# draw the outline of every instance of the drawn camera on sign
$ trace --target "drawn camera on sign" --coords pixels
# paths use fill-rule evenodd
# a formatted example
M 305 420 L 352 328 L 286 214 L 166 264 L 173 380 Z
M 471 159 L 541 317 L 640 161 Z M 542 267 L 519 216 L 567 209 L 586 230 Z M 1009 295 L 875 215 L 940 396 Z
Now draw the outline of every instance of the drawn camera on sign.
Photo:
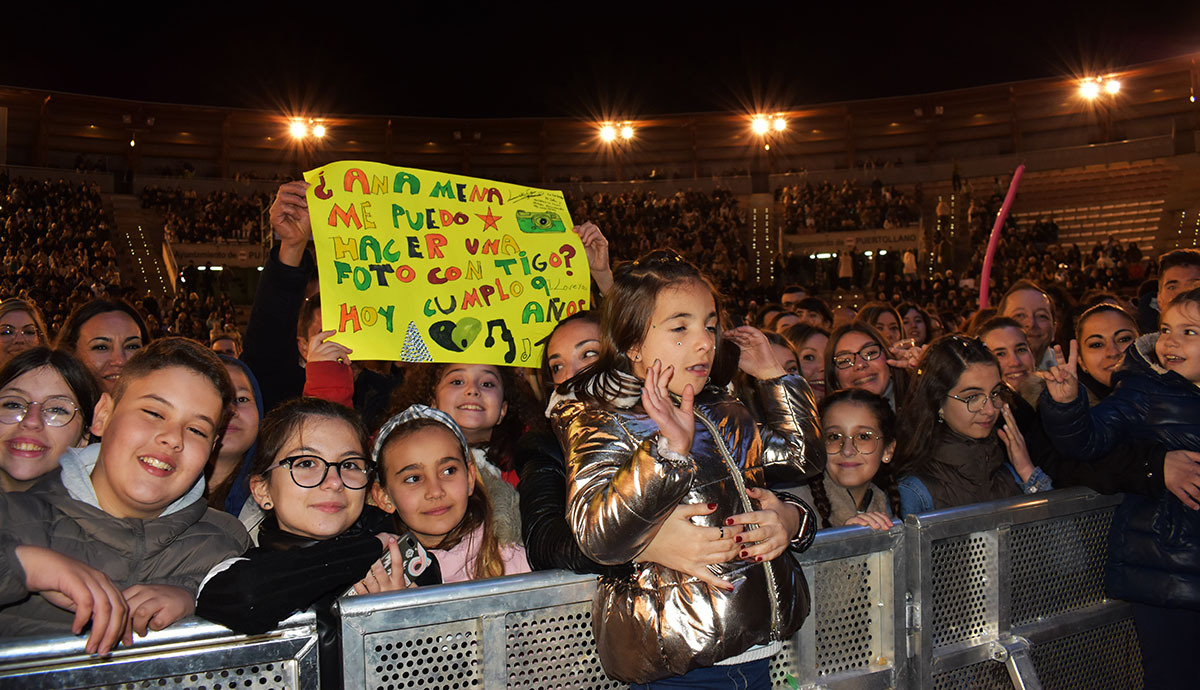
M 566 228 L 559 215 L 552 211 L 533 212 L 517 210 L 516 215 L 517 224 L 523 233 L 558 233 L 565 232 Z

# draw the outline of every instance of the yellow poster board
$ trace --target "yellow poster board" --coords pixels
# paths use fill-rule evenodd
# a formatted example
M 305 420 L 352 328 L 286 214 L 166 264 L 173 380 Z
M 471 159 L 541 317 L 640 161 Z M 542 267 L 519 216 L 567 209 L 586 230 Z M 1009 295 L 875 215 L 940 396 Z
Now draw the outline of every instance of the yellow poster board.
M 323 329 L 338 332 L 330 339 L 353 349 L 353 359 L 539 366 L 543 341 L 562 318 L 588 308 L 590 277 L 584 250 L 572 224 L 562 192 L 364 161 L 339 161 L 304 173 L 319 274 Z

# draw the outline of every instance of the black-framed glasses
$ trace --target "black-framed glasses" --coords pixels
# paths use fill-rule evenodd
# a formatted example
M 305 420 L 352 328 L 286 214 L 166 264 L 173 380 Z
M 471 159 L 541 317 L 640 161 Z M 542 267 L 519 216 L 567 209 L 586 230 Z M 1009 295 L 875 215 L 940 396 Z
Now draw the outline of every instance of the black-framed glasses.
M 20 397 L 10 395 L 0 398 L 0 423 L 15 424 L 22 422 L 32 407 L 37 406 L 43 423 L 47 426 L 54 427 L 61 427 L 71 423 L 78 411 L 78 405 L 69 398 L 58 396 L 51 397 L 39 402 L 32 402 Z
M 40 340 L 40 330 L 35 326 L 28 326 L 21 329 L 17 329 L 9 325 L 0 326 L 0 340 L 8 341 L 16 339 L 19 336 L 26 340 Z
M 284 458 L 267 468 L 266 473 L 281 466 L 288 469 L 295 484 L 303 488 L 314 488 L 319 486 L 325 481 L 330 467 L 335 467 L 342 484 L 348 489 L 360 490 L 368 487 L 375 464 L 365 457 L 348 458 L 337 462 L 330 462 L 318 456 L 308 455 L 298 455 Z
M 986 401 L 990 400 L 994 408 L 998 410 L 1009 400 L 1009 388 L 1003 384 L 999 384 L 990 394 L 980 393 L 976 393 L 963 397 L 951 394 L 947 397 L 963 402 L 966 406 L 968 411 L 972 413 L 977 413 L 983 410 Z
M 839 369 L 847 369 L 853 366 L 857 359 L 861 359 L 865 362 L 873 361 L 883 355 L 883 350 L 881 346 L 877 344 L 870 344 L 856 352 L 847 354 L 836 355 L 833 359 L 834 366 Z
M 871 431 L 865 430 L 849 435 L 838 432 L 827 433 L 824 438 L 827 454 L 842 454 L 848 438 L 854 449 L 860 454 L 867 455 L 876 451 L 879 447 L 880 439 L 878 435 Z

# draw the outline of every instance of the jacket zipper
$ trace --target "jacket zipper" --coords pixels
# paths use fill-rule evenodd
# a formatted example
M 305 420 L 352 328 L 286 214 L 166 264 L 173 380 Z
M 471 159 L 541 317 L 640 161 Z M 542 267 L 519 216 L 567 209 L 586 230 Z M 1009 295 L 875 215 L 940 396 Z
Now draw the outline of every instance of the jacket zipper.
M 748 496 L 742 475 L 728 448 L 724 445 L 724 441 L 710 421 L 698 411 L 693 411 L 695 415 L 707 429 L 712 437 L 732 475 L 744 507 L 747 512 L 753 512 L 753 507 Z M 771 609 L 772 622 L 771 639 L 775 641 L 780 625 L 779 602 L 773 570 L 769 562 L 762 562 L 767 578 L 768 593 Z

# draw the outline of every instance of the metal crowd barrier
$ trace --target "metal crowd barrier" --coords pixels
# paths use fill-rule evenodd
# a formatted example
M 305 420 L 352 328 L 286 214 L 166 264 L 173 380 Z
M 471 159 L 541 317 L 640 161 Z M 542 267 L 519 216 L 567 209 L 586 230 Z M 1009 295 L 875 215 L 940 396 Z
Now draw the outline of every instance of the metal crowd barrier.
M 1101 496 L 1085 489 L 1068 490 L 911 516 L 906 521 L 911 606 L 909 610 L 913 688 L 1134 688 L 1141 686 L 1141 660 L 1128 604 L 1104 597 L 1104 574 L 1108 531 L 1120 496 Z
M 1120 499 L 1075 489 L 912 516 L 886 533 L 851 527 L 822 532 L 800 561 L 812 590 L 812 611 L 805 624 L 770 663 L 773 688 L 875 689 L 880 688 L 1140 688 L 1140 659 L 1128 605 L 1103 597 L 1103 575 L 1109 523 Z M 346 688 L 453 690 L 468 688 L 624 688 L 604 675 L 593 644 L 591 610 L 595 578 L 558 571 L 343 599 L 339 603 Z M 81 638 L 30 638 L 0 645 L 0 687 L 55 687 L 317 688 L 316 626 L 311 613 L 298 615 L 267 636 L 239 636 L 215 625 L 191 619 L 99 660 L 83 655 Z
M 252 636 L 238 635 L 219 625 L 192 617 L 166 629 L 148 634 L 145 638 L 135 636 L 133 646 L 117 646 L 109 657 L 102 659 L 84 652 L 85 638 L 72 636 L 35 637 L 6 640 L 0 645 L 0 689 L 151 688 L 189 688 L 211 690 L 229 690 L 235 688 L 319 690 L 315 616 L 309 611 L 291 617 L 270 633 Z

